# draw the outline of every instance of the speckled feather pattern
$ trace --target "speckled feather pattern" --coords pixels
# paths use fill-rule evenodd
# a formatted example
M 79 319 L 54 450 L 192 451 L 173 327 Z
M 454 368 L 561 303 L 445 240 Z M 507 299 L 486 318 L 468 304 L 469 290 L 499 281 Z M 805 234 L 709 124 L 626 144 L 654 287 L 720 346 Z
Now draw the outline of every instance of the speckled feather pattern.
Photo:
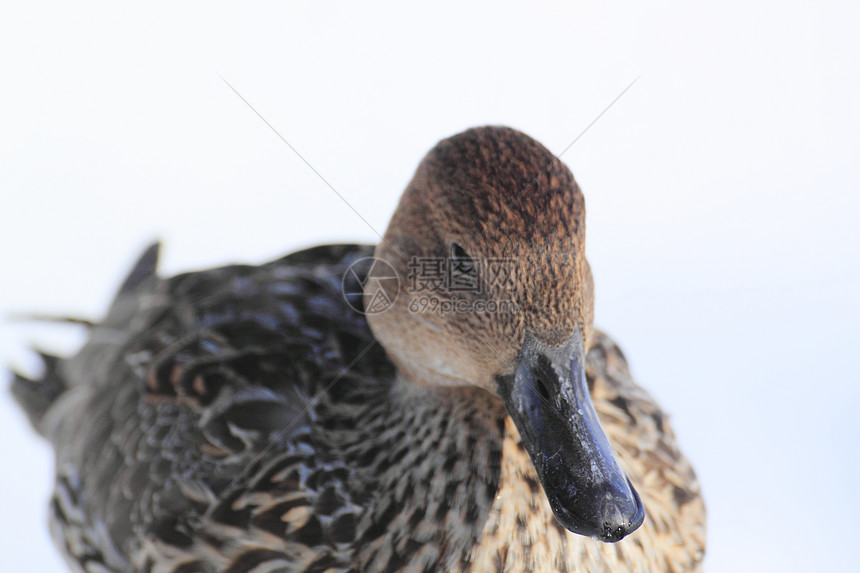
M 365 318 L 344 303 L 340 281 L 350 263 L 373 252 L 370 246 L 331 246 L 302 251 L 261 267 L 235 266 L 161 279 L 139 269 L 124 287 L 105 320 L 93 329 L 89 344 L 76 356 L 56 366 L 65 388 L 38 426 L 57 449 L 57 487 L 51 503 L 52 534 L 75 571 L 230 572 L 419 571 L 664 571 L 678 573 L 697 570 L 704 553 L 704 508 L 694 470 L 679 451 L 666 414 L 632 380 L 620 350 L 608 337 L 596 331 L 586 367 L 595 408 L 622 464 L 642 496 L 648 514 L 644 526 L 618 544 L 604 544 L 568 532 L 555 521 L 529 459 L 500 400 L 479 388 L 440 388 L 411 385 L 401 379 L 368 328 Z

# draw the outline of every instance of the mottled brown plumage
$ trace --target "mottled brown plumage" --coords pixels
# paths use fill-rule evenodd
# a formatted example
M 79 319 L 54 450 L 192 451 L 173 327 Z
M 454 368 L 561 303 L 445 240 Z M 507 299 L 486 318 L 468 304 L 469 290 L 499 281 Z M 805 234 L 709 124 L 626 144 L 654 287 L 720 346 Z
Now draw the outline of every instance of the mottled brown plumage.
M 15 380 L 16 396 L 57 451 L 57 486 L 51 505 L 53 536 L 76 571 L 477 571 L 697 571 L 705 543 L 704 508 L 693 469 L 679 451 L 666 415 L 633 381 L 619 348 L 593 326 L 593 282 L 584 254 L 584 200 L 570 172 L 539 143 L 509 128 L 479 128 L 442 141 L 421 163 L 375 255 L 388 261 L 405 282 L 415 257 L 507 262 L 511 280 L 475 291 L 432 290 L 432 296 L 469 303 L 512 301 L 506 312 L 426 312 L 411 306 L 422 293 L 403 291 L 389 309 L 365 317 L 359 302 L 342 294 L 373 288 L 368 276 L 347 272 L 355 262 L 374 253 L 373 247 L 346 245 L 313 248 L 258 267 L 234 266 L 162 279 L 155 276 L 156 249 L 149 250 L 126 281 L 106 318 L 92 329 L 90 340 L 76 357 L 52 363 L 44 381 Z M 567 431 L 555 414 L 575 392 L 577 347 L 589 348 L 582 364 L 592 402 L 617 457 L 600 453 L 601 432 L 587 428 L 587 413 L 570 414 L 571 439 L 585 437 L 599 469 L 562 475 L 542 465 L 548 437 L 567 435 L 542 430 L 541 420 Z M 608 544 L 567 530 L 590 526 L 577 501 L 546 489 L 572 484 L 608 493 L 592 507 L 610 520 L 635 509 L 635 491 L 597 471 L 618 463 L 638 491 L 647 514 L 640 528 L 635 517 L 597 532 Z M 537 400 L 528 375 L 542 372 L 539 361 L 569 352 L 573 366 L 552 363 L 557 380 L 532 379 L 546 395 Z M 557 520 L 558 512 L 572 518 L 566 527 Z M 561 443 L 555 456 L 573 455 Z

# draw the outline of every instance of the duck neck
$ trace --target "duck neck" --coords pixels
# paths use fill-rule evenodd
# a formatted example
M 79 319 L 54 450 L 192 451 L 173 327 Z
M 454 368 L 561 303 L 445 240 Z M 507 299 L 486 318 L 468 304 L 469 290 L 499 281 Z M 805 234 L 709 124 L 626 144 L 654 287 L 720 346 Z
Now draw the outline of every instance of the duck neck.
M 431 546 L 450 560 L 448 570 L 460 569 L 480 535 L 495 500 L 499 484 L 502 445 L 506 414 L 500 401 L 483 390 L 473 387 L 439 387 L 417 384 L 398 378 L 387 397 L 364 418 L 364 438 L 358 441 L 350 451 L 351 465 L 359 468 L 363 476 L 363 496 L 368 502 L 357 529 L 361 548 L 359 558 L 363 570 L 390 569 L 389 560 L 401 553 L 408 553 L 406 546 L 412 543 Z

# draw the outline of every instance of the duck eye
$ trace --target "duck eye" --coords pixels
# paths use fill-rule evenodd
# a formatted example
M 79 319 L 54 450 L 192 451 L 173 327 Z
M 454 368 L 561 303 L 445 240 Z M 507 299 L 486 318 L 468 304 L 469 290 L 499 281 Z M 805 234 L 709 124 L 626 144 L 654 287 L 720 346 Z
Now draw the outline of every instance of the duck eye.
M 471 262 L 471 258 L 465 250 L 460 245 L 456 243 L 452 243 L 451 254 L 451 258 L 456 261 Z
M 451 264 L 454 272 L 463 273 L 474 273 L 475 267 L 475 262 L 463 248 L 456 243 L 452 243 L 451 256 Z
M 478 280 L 476 262 L 460 245 L 452 242 L 450 264 L 450 286 L 452 290 L 465 291 L 477 291 L 478 287 Z

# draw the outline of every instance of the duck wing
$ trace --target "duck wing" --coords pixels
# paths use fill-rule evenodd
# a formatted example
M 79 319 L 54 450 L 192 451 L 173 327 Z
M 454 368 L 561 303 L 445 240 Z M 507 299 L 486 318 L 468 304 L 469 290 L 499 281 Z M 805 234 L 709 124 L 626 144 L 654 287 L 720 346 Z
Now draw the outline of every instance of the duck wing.
M 338 384 L 338 380 L 385 380 L 392 372 L 361 314 L 350 308 L 342 297 L 342 276 L 353 261 L 372 254 L 372 247 L 353 245 L 319 246 L 258 267 L 236 265 L 162 279 L 155 275 L 158 246 L 149 247 L 122 286 L 105 319 L 92 328 L 88 342 L 76 356 L 52 365 L 39 393 L 39 381 L 16 382 L 23 394 L 43 397 L 23 402 L 35 425 L 53 444 L 57 453 L 57 484 L 51 507 L 53 536 L 77 570 L 120 570 L 152 568 L 151 554 L 173 555 L 180 564 L 209 522 L 218 521 L 226 528 L 247 528 L 255 516 L 229 501 L 246 495 L 269 465 L 287 456 L 314 457 L 313 420 L 320 400 L 339 399 L 361 384 Z M 207 544 L 213 547 L 231 543 L 226 535 Z M 373 360 L 359 361 L 373 348 Z M 382 374 L 365 364 L 381 364 Z M 188 570 L 204 569 L 202 561 Z

